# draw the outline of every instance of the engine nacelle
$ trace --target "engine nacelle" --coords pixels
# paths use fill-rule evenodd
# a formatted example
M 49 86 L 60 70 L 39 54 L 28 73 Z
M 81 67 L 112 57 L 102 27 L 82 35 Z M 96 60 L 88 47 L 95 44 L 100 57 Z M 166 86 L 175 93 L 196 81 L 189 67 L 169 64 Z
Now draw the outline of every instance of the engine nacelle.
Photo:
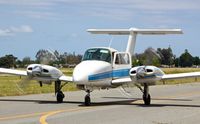
M 135 82 L 139 83 L 144 84 L 144 83 L 155 84 L 155 82 L 161 79 L 164 74 L 164 72 L 160 69 L 154 66 L 138 66 L 133 68 L 132 68 L 129 73 L 132 80 Z

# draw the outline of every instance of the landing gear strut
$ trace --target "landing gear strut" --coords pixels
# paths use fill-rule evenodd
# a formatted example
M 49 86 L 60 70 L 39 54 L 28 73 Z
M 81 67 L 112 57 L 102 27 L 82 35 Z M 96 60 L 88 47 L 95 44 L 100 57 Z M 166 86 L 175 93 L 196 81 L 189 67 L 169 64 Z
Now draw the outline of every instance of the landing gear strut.
M 85 103 L 84 101 L 85 106 L 90 106 L 91 104 L 90 94 L 90 90 L 86 90 L 87 94 L 85 97 Z
M 55 81 L 55 92 L 57 100 L 57 103 L 62 103 L 63 101 L 63 99 L 65 96 L 61 90 L 62 88 L 61 81 Z
M 145 82 L 144 87 L 143 96 L 143 100 L 145 105 L 150 105 L 151 101 L 151 97 L 149 93 L 149 87 Z

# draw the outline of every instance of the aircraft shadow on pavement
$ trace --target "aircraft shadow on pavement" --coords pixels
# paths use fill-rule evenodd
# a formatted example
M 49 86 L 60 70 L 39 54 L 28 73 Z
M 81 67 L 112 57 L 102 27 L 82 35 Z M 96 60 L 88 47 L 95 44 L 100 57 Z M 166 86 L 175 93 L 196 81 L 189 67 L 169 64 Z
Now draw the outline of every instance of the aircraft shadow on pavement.
M 133 98 L 129 99 L 131 98 L 121 97 L 101 97 L 106 99 L 110 98 L 114 99 L 118 99 L 119 100 L 108 101 L 100 102 L 96 102 L 92 101 L 91 106 L 101 106 L 118 105 L 133 105 L 143 107 L 163 107 L 167 106 L 176 107 L 200 107 L 200 105 L 193 105 L 177 103 L 176 104 L 164 103 L 153 103 L 150 105 L 145 105 L 142 103 L 137 103 L 138 100 L 143 100 L 140 98 Z M 65 103 L 76 104 L 81 107 L 83 107 L 84 106 L 83 101 L 63 101 L 63 103 L 57 103 L 56 101 L 44 100 L 30 100 L 14 99 L 0 99 L 0 101 L 21 102 L 34 102 L 40 104 L 61 104 Z M 153 101 L 151 102 L 158 100 L 177 101 L 191 101 L 193 100 L 187 99 L 160 99 L 162 98 L 158 99 L 156 98 L 151 100 Z
M 152 98 L 152 100 L 163 100 L 176 101 L 193 101 L 190 99 L 181 99 L 167 98 L 169 99 L 165 98 Z M 134 99 L 143 100 L 140 98 L 134 98 L 120 97 L 103 97 L 101 98 L 114 99 Z

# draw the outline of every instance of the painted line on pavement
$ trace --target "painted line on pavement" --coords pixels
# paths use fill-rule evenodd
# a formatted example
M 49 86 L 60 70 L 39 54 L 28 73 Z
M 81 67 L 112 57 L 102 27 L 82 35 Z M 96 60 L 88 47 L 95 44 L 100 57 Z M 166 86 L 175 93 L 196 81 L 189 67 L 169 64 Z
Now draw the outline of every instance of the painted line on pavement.
M 71 109 L 63 110 L 52 111 L 47 113 L 42 116 L 41 115 L 39 122 L 40 120 L 40 124 L 48 124 L 46 120 L 47 118 L 48 117 L 59 113 L 66 112 L 72 112 L 84 110 L 93 108 L 95 107 L 83 107 L 81 108 L 75 108 Z
M 8 116 L 0 117 L 0 121 L 13 119 L 24 118 L 32 117 L 35 116 L 42 115 L 47 113 L 49 112 L 40 112 L 42 113 L 38 113 L 24 114 L 18 115 Z
M 47 118 L 48 117 L 59 113 L 66 112 L 71 112 L 76 111 L 83 110 L 91 108 L 95 108 L 93 107 L 86 107 L 82 108 L 77 108 L 73 109 L 63 110 L 54 111 L 44 114 L 40 119 L 40 124 L 48 124 L 46 120 Z M 200 92 L 199 91 L 195 91 L 193 92 L 189 92 L 180 94 L 170 95 L 172 96 L 167 96 L 159 97 L 160 99 L 163 98 L 163 99 L 166 98 L 173 98 L 187 96 L 191 96 L 195 94 L 200 94 Z M 138 100 L 130 103 L 137 103 L 142 104 L 143 102 L 143 100 Z M 156 103 L 155 100 L 154 103 Z M 156 101 L 159 102 L 161 101 Z
M 6 116 L 0 116 L 0 121 L 4 121 L 14 119 L 27 118 L 36 116 L 49 115 L 47 117 L 53 114 L 54 114 L 67 111 L 76 111 L 86 109 L 93 108 L 91 107 L 82 107 L 84 108 L 79 108 L 69 109 L 59 110 L 44 112 L 39 112 L 35 113 L 23 114 L 16 115 Z

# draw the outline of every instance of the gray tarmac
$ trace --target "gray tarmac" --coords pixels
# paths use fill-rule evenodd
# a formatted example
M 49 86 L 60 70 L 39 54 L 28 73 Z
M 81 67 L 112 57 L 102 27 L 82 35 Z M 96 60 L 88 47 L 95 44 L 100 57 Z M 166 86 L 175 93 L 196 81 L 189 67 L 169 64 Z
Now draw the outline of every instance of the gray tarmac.
M 83 106 L 84 97 L 86 93 L 83 91 L 65 92 L 65 96 L 64 103 L 60 104 L 56 103 L 54 94 L 44 94 L 32 95 L 20 96 L 0 97 L 0 124 L 192 124 L 200 124 L 200 83 L 191 83 L 193 84 L 171 85 L 167 85 L 151 86 L 150 90 L 152 101 L 150 106 L 144 106 L 141 98 L 142 94 L 137 88 L 134 88 L 133 97 L 128 97 L 122 93 L 121 93 L 119 89 L 105 90 L 97 90 L 92 92 L 91 95 L 92 105 L 88 107 Z

